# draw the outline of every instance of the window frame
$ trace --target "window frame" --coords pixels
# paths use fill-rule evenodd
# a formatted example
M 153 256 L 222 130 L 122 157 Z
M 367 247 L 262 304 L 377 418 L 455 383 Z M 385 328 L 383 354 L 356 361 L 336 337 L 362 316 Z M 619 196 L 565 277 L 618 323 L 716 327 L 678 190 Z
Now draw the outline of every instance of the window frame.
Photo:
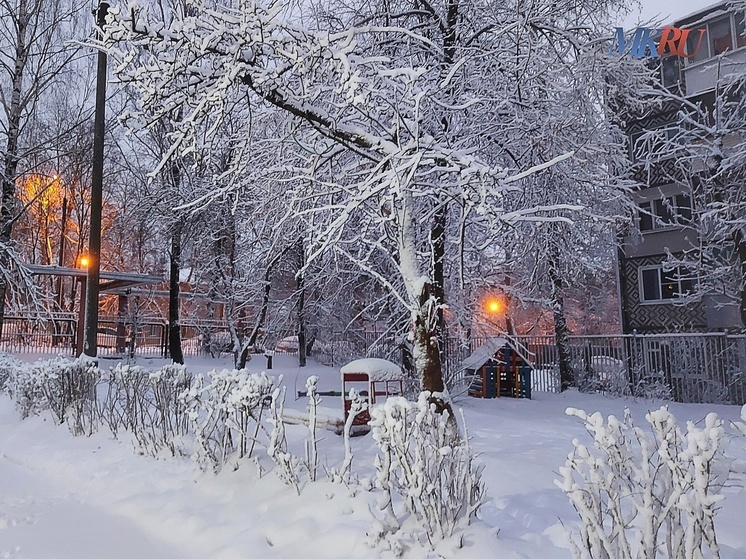
M 662 57 L 660 61 L 660 81 L 664 88 L 669 89 L 669 90 L 677 87 L 681 88 L 683 85 L 683 75 L 682 71 L 684 66 L 679 56 L 669 54 Z M 667 64 L 674 68 L 675 68 L 676 80 L 670 83 L 666 83 L 666 68 Z
M 693 214 L 692 196 L 687 193 L 678 193 L 667 196 L 663 196 L 644 200 L 637 202 L 637 223 L 639 231 L 643 234 L 657 231 L 668 230 L 691 226 Z M 657 212 L 659 208 L 667 208 L 667 212 L 670 216 L 670 221 L 663 219 L 667 216 Z M 643 220 L 650 218 L 651 227 L 647 228 L 643 228 Z M 647 213 L 643 215 L 644 205 L 648 205 Z M 679 203 L 684 200 L 688 200 L 688 205 Z M 670 201 L 668 205 L 665 204 L 666 199 Z
M 665 271 L 664 264 L 654 264 L 652 265 L 644 265 L 638 267 L 638 287 L 639 301 L 641 305 L 671 304 L 676 303 L 680 304 L 685 301 L 689 300 L 696 291 L 697 280 L 681 272 L 684 268 L 683 266 L 677 266 Z M 645 292 L 644 283 L 645 271 L 657 271 L 657 292 L 658 298 L 654 299 L 645 299 Z M 664 285 L 670 285 L 676 283 L 677 289 L 672 297 L 664 297 Z M 672 276 L 667 278 L 664 283 L 664 274 L 672 274 Z M 682 285 L 684 283 L 688 284 L 686 286 Z M 685 291 L 681 288 L 686 287 Z
M 746 47 L 746 37 L 742 33 L 739 46 L 738 21 L 740 17 L 742 25 L 746 31 L 746 12 L 742 11 L 734 13 L 718 16 L 703 24 L 706 30 L 705 35 L 702 39 L 702 43 L 697 54 L 697 59 L 686 58 L 685 65 L 687 67 L 706 62 L 725 53 L 731 53 L 735 51 Z M 712 39 L 711 25 L 723 22 L 726 18 L 728 19 L 731 43 L 729 48 L 717 54 L 713 54 L 714 46 Z M 698 34 L 690 34 L 689 37 L 693 40 Z M 686 50 L 688 55 L 690 46 L 687 41 Z M 700 57 L 700 53 L 705 49 L 705 56 Z M 702 28 L 701 24 L 695 28 L 690 28 L 693 30 Z

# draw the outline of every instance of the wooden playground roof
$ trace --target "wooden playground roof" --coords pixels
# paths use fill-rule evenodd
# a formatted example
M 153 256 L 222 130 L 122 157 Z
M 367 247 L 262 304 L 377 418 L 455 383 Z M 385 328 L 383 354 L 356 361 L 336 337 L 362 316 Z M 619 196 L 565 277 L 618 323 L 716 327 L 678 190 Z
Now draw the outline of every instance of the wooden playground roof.
M 480 346 L 475 349 L 462 363 L 462 369 L 479 369 L 492 358 L 502 348 L 507 346 L 517 353 L 519 357 L 528 364 L 532 363 L 528 357 L 529 353 L 522 345 L 512 340 L 507 337 L 497 337 L 489 338 Z
M 125 290 L 134 286 L 141 286 L 161 283 L 165 280 L 159 276 L 127 272 L 109 271 L 100 271 L 99 291 L 107 293 L 123 293 Z M 88 273 L 86 269 L 57 266 L 55 265 L 38 265 L 30 264 L 25 266 L 32 274 L 39 275 L 65 276 L 83 278 L 87 277 Z

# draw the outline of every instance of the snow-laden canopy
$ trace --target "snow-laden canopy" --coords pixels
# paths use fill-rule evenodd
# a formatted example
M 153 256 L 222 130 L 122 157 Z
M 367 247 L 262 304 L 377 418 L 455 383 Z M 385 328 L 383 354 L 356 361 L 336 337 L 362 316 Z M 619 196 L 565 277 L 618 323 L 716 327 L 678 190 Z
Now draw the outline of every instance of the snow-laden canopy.
M 397 380 L 402 378 L 402 372 L 400 367 L 395 363 L 379 358 L 365 358 L 352 361 L 341 368 L 342 375 L 346 374 L 357 373 L 367 374 L 371 381 Z
M 531 363 L 527 356 L 528 352 L 524 348 L 504 337 L 495 337 L 487 339 L 484 344 L 476 348 L 469 357 L 462 362 L 463 369 L 478 369 L 483 366 L 486 362 L 493 358 L 498 351 L 505 346 L 509 347 L 519 355 L 525 362 Z

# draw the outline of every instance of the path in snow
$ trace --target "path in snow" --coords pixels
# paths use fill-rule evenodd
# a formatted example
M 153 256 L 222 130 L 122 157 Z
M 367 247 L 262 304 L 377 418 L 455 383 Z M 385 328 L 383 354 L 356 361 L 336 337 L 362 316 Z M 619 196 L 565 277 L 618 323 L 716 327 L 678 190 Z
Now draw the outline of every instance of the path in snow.
M 81 496 L 70 492 L 64 487 L 54 485 L 43 475 L 14 460 L 12 456 L 1 454 L 0 459 L 0 477 L 3 481 L 4 492 L 0 496 L 0 558 L 27 559 L 85 559 L 89 558 L 126 559 L 145 556 L 158 557 L 165 559 L 183 559 L 183 555 L 145 534 L 127 519 L 112 515 L 98 507 L 87 504 Z

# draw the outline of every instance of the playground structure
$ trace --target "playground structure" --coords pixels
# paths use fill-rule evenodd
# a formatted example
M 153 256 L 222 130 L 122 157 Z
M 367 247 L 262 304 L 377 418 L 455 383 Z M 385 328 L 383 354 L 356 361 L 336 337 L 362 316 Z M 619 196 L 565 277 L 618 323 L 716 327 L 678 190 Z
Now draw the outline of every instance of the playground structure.
M 467 378 L 471 378 L 468 391 L 470 396 L 485 398 L 510 397 L 519 398 L 531 398 L 531 375 L 533 368 L 520 345 L 506 338 L 499 337 L 489 339 L 475 350 L 463 363 Z
M 367 358 L 352 361 L 341 368 L 342 394 L 345 422 L 349 416 L 352 404 L 350 397 L 350 389 L 355 389 L 361 396 L 365 396 L 367 400 L 367 408 L 355 416 L 353 420 L 353 426 L 367 426 L 370 420 L 370 408 L 378 402 L 392 396 L 403 396 L 403 379 L 401 367 L 387 360 L 376 358 Z

